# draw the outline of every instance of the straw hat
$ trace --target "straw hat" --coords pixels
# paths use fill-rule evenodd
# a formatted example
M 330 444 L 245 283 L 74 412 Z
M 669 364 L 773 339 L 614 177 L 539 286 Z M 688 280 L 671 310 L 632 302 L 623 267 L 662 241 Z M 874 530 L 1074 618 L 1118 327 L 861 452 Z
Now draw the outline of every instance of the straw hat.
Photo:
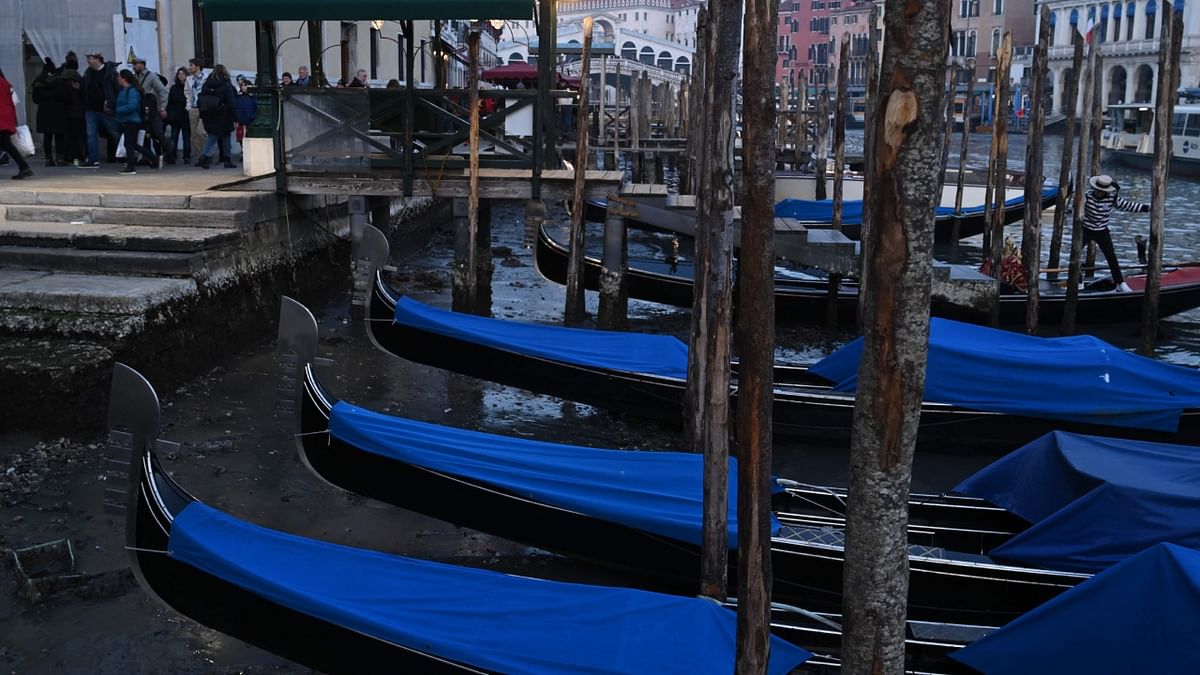
M 1088 181 L 1091 188 L 1105 192 L 1110 193 L 1116 192 L 1117 188 L 1111 175 L 1098 175 L 1093 177 Z

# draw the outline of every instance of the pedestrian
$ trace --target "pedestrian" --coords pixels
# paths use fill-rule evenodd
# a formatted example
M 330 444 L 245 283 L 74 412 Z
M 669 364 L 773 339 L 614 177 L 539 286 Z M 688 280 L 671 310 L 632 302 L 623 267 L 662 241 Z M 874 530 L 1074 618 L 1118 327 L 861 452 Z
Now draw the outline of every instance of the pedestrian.
M 281 77 L 280 81 L 280 85 L 284 87 L 294 86 L 292 75 L 288 72 L 284 72 Z
M 170 150 L 166 157 L 166 161 L 172 165 L 176 162 L 180 139 L 182 134 L 182 152 L 184 164 L 190 164 L 192 154 L 191 131 L 191 123 L 189 118 L 188 89 L 188 70 L 181 67 L 175 72 L 175 80 L 168 91 L 166 109 L 166 123 L 169 127 L 167 144 Z
M 302 65 L 297 68 L 297 75 L 294 81 L 294 86 L 305 87 L 313 86 L 309 73 L 308 66 Z
M 86 161 L 86 140 L 85 109 L 83 100 L 82 79 L 77 67 L 78 62 L 68 61 L 58 78 L 58 84 L 65 111 L 66 125 L 64 149 L 66 163 L 79 167 Z
M 136 175 L 137 154 L 151 166 L 161 167 L 160 159 L 151 148 L 148 133 L 145 141 L 139 145 L 138 139 L 139 133 L 145 126 L 143 95 L 134 73 L 128 69 L 119 72 L 118 83 L 120 88 L 116 105 L 116 119 L 122 126 L 126 156 L 125 161 L 125 168 L 121 171 L 121 175 Z
M 17 128 L 17 120 L 16 107 L 13 101 L 13 90 L 10 83 L 6 79 L 2 70 L 0 70 L 0 153 L 6 153 L 18 167 L 18 173 L 13 176 L 13 180 L 21 180 L 32 176 L 33 174 L 21 152 L 16 149 L 12 140 Z
M 204 71 L 202 61 L 197 58 L 191 58 L 187 66 L 188 72 L 187 85 L 189 122 L 191 127 L 192 154 L 198 157 L 202 155 L 202 151 L 206 144 L 207 134 L 200 118 L 197 100 L 202 91 L 208 75 Z
M 368 72 L 364 69 L 357 70 L 355 78 L 350 82 L 349 87 L 361 88 L 365 88 L 369 87 Z
M 90 52 L 87 56 L 88 67 L 83 76 L 82 91 L 85 113 L 86 144 L 87 152 L 86 161 L 79 166 L 90 169 L 99 168 L 99 137 L 102 133 L 108 143 L 107 158 L 111 161 L 115 161 L 115 151 L 121 132 L 120 126 L 115 117 L 115 108 L 118 89 L 116 63 L 105 61 L 102 52 Z
M 131 62 L 143 99 L 142 104 L 147 113 L 146 118 L 146 132 L 155 142 L 158 156 L 174 164 L 174 148 L 168 148 L 165 138 L 164 127 L 168 94 L 167 88 L 158 74 L 148 68 L 143 57 L 135 57 Z
M 257 109 L 257 98 L 250 90 L 251 83 L 242 77 L 239 81 L 239 92 L 235 99 L 236 140 L 240 145 L 243 141 L 247 127 L 255 120 Z
M 207 140 L 197 160 L 197 166 L 206 169 L 211 165 L 210 154 L 215 147 L 219 152 L 219 160 L 225 168 L 235 168 L 230 155 L 230 137 L 234 129 L 235 92 L 229 77 L 228 71 L 224 65 L 218 63 L 209 75 L 197 100 L 198 111 L 207 135 Z
M 1113 210 L 1137 213 L 1149 213 L 1150 205 L 1119 197 L 1119 186 L 1110 175 L 1097 175 L 1089 179 L 1089 189 L 1086 194 L 1083 217 L 1083 246 L 1094 241 L 1103 253 L 1109 266 L 1112 279 L 1118 292 L 1128 292 L 1132 289 L 1125 283 L 1115 251 L 1108 225 Z
M 32 94 L 31 98 L 36 105 L 36 131 L 42 134 L 46 167 L 57 166 L 55 150 L 56 146 L 59 154 L 64 154 L 67 123 L 66 102 L 58 75 L 58 71 L 51 59 L 45 58 L 41 74 L 31 83 Z

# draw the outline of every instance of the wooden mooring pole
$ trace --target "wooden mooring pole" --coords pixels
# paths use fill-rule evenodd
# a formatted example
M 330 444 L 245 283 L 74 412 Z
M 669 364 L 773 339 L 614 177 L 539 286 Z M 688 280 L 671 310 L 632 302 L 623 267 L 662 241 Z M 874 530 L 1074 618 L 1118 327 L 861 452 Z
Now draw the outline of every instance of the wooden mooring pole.
M 455 257 L 452 272 L 452 306 L 455 311 L 474 313 L 478 311 L 476 304 L 476 285 L 479 191 L 478 175 L 479 171 L 479 135 L 478 55 L 479 31 L 471 31 L 468 37 L 469 84 L 468 139 L 468 196 L 466 200 L 456 199 L 454 204 L 455 242 Z
M 934 211 L 940 186 L 945 58 L 949 36 L 951 3 L 885 0 L 886 36 L 880 76 L 880 99 L 872 146 L 865 147 L 872 205 L 864 243 L 863 342 L 851 442 L 843 594 L 842 670 L 847 673 L 901 673 L 905 671 L 906 601 L 908 593 L 908 506 L 913 456 L 924 389 L 928 342 Z
M 1180 84 L 1180 57 L 1184 28 L 1182 12 L 1176 12 L 1172 2 L 1163 2 L 1163 23 L 1160 43 L 1170 46 L 1159 51 L 1158 99 L 1156 105 L 1154 132 L 1155 152 L 1152 178 L 1151 219 L 1145 293 L 1139 349 L 1140 355 L 1149 356 L 1153 354 L 1157 340 L 1159 316 L 1159 295 L 1161 283 L 1165 205 L 1169 173 L 1169 163 L 1172 152 L 1172 136 L 1166 122 L 1173 119 L 1175 101 Z
M 949 157 L 953 139 L 955 90 L 959 69 L 952 64 L 946 68 L 947 92 L 944 113 L 945 135 L 943 144 L 941 182 L 944 186 L 949 162 Z
M 837 74 L 837 99 L 834 116 L 834 169 L 832 229 L 838 232 L 842 231 L 846 132 L 846 111 L 848 99 L 849 56 L 850 34 L 844 32 L 839 47 L 839 64 Z M 830 326 L 836 325 L 838 318 L 838 296 L 841 280 L 841 274 L 829 274 L 826 304 L 826 323 Z
M 1089 155 L 1090 159 L 1087 177 L 1100 175 L 1101 155 L 1101 138 L 1103 123 L 1104 102 L 1102 98 L 1103 84 L 1104 60 L 1102 49 L 1098 46 L 1095 67 L 1093 71 L 1093 102 L 1092 123 L 1088 131 L 1086 140 L 1090 145 Z M 1083 269 L 1095 268 L 1096 246 L 1094 242 L 1089 242 L 1086 248 L 1085 262 Z M 1094 272 L 1089 271 L 1084 274 L 1089 279 L 1094 278 Z
M 801 70 L 799 74 L 799 83 L 797 89 L 797 102 L 792 117 L 794 129 L 793 133 L 794 139 L 793 143 L 794 155 L 794 169 L 799 170 L 802 164 L 804 147 L 807 143 L 807 134 L 808 108 L 807 104 L 808 84 L 806 70 Z
M 773 76 L 775 71 L 778 0 L 746 0 L 742 87 L 744 204 L 742 214 L 738 293 L 740 316 L 749 320 L 739 321 L 737 335 L 740 359 L 737 418 L 738 468 L 738 605 L 736 673 L 747 675 L 768 672 L 772 571 L 771 562 L 771 488 L 773 382 L 775 339 L 774 286 L 774 168 L 778 157 L 776 127 L 786 126 L 776 111 Z
M 711 0 L 709 4 L 709 36 L 707 44 L 704 111 L 705 127 L 700 188 L 697 194 L 697 260 L 693 324 L 689 347 L 686 429 L 691 447 L 704 452 L 704 512 L 700 594 L 720 600 L 726 597 L 728 550 L 727 518 L 728 510 L 728 468 L 730 419 L 733 223 L 734 84 L 737 79 L 741 37 L 742 0 Z
M 991 264 L 992 276 L 997 280 L 1001 279 L 1002 263 L 1005 244 L 1004 235 L 1007 188 L 1008 129 L 1010 112 L 1011 81 L 1012 36 L 1010 31 L 1005 31 L 997 58 L 995 117 L 993 121 L 995 148 L 995 158 L 994 174 L 991 181 L 994 185 L 993 202 L 991 206 Z M 999 296 L 992 304 L 990 322 L 992 326 L 999 326 Z
M 1022 240 L 1022 257 L 1027 285 L 1026 315 L 1025 324 L 1027 334 L 1035 334 L 1038 326 L 1039 312 L 1039 291 L 1041 239 L 1042 191 L 1044 181 L 1043 150 L 1041 142 L 1027 142 L 1025 162 L 1024 216 Z M 1038 40 L 1033 57 L 1033 74 L 1030 101 L 1032 118 L 1027 133 L 1027 141 L 1043 138 L 1046 108 L 1043 99 L 1045 95 L 1048 63 L 1048 50 L 1050 39 L 1050 9 L 1043 4 L 1040 11 Z
M 1068 281 L 1062 322 L 1063 332 L 1068 335 L 1074 334 L 1079 288 L 1081 277 L 1082 233 L 1082 222 L 1085 192 L 1088 185 L 1088 172 L 1090 165 L 1088 154 L 1090 147 L 1088 137 L 1093 111 L 1093 83 L 1092 79 L 1095 75 L 1094 67 L 1097 59 L 1097 44 L 1094 39 L 1088 45 L 1088 63 L 1083 72 L 1082 82 L 1083 100 L 1083 111 L 1080 126 L 1080 137 L 1075 182 L 1074 207 Z
M 1058 189 L 1051 240 L 1049 247 L 1047 269 L 1056 269 L 1060 267 L 1061 259 L 1061 249 L 1067 214 L 1068 189 L 1071 178 L 1072 157 L 1073 153 L 1076 121 L 1076 109 L 1083 58 L 1083 40 L 1076 40 L 1074 47 L 1073 64 L 1070 76 L 1066 84 L 1067 94 L 1063 108 L 1065 115 L 1062 152 L 1058 180 Z M 1047 279 L 1052 282 L 1057 281 L 1057 273 L 1048 273 Z
M 817 123 L 817 138 L 814 150 L 816 171 L 815 196 L 818 201 L 828 199 L 827 184 L 827 169 L 830 125 L 829 114 L 829 88 L 827 82 L 818 98 L 816 107 Z
M 584 273 L 585 253 L 584 195 L 588 160 L 588 95 L 591 84 L 590 73 L 590 55 L 592 40 L 593 18 L 589 16 L 583 19 L 583 42 L 581 62 L 581 78 L 578 97 L 576 133 L 576 155 L 569 246 L 564 323 L 569 326 L 581 325 L 586 317 Z
M 960 236 L 961 220 L 963 209 L 963 203 L 965 187 L 966 163 L 969 145 L 972 107 L 974 98 L 974 72 L 972 68 L 963 69 L 968 73 L 966 97 L 963 109 L 963 122 L 961 142 L 959 151 L 958 172 L 956 183 L 955 210 L 955 217 L 952 223 L 952 245 L 957 247 Z
M 624 59 L 618 59 L 616 64 L 615 77 L 615 100 L 614 109 L 612 159 L 613 157 L 613 170 L 618 170 L 620 166 L 620 144 L 622 109 L 622 98 L 621 61 Z

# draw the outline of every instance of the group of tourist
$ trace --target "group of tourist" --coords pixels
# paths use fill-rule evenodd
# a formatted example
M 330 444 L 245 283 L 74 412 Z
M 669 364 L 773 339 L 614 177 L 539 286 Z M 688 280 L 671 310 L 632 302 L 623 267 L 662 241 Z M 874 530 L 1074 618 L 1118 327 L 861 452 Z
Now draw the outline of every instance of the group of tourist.
M 96 51 L 86 55 L 87 67 L 82 72 L 75 52 L 69 52 L 59 68 L 47 57 L 41 74 L 31 83 L 31 98 L 36 105 L 35 130 L 43 135 L 43 149 L 46 167 L 73 165 L 86 170 L 100 167 L 100 140 L 105 140 L 105 160 L 116 163 L 124 152 L 122 176 L 135 174 L 139 165 L 158 169 L 181 160 L 207 170 L 214 162 L 233 169 L 232 137 L 243 140 L 245 126 L 254 121 L 257 105 L 250 88 L 252 82 L 239 75 L 235 81 L 223 64 L 207 70 L 200 59 L 190 59 L 187 67 L 178 68 L 170 80 L 148 68 L 143 58 L 133 58 L 125 70 Z M 19 170 L 13 179 L 24 179 L 34 175 L 25 158 L 12 141 L 17 132 L 16 95 L 0 70 L 0 164 L 14 162 Z

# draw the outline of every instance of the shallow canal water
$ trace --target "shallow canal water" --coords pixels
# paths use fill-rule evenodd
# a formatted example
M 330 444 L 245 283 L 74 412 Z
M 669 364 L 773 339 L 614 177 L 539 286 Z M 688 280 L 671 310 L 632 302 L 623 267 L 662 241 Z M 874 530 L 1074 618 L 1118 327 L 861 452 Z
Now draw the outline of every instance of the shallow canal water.
M 215 357 L 213 372 L 175 391 L 162 391 L 164 436 L 184 445 L 165 462 L 172 473 L 201 499 L 247 520 L 295 533 L 354 546 L 551 577 L 619 583 L 604 571 L 544 555 L 532 555 L 528 549 L 332 489 L 307 472 L 295 454 L 290 419 L 276 409 L 276 358 L 272 343 L 239 354 Z M 336 360 L 322 375 L 336 394 L 371 409 L 437 423 L 583 445 L 635 449 L 684 449 L 678 430 L 419 366 L 381 354 L 368 343 L 361 326 L 348 319 L 348 291 L 315 311 L 321 326 L 321 353 Z M 124 585 L 89 599 L 69 597 L 31 607 L 16 600 L 9 577 L 0 584 L 0 667 L 19 673 L 300 673 L 306 670 L 192 623 L 160 607 L 139 590 Z M 122 522 L 101 510 L 102 437 L 46 446 L 35 443 L 54 436 L 50 429 L 43 438 L 0 434 L 0 467 L 44 466 L 22 490 L 0 491 L 0 547 L 14 548 L 65 537 L 72 539 L 81 570 L 92 575 L 125 567 Z M 566 293 L 535 273 L 531 252 L 521 248 L 522 204 L 512 203 L 494 209 L 495 317 L 546 322 L 560 319 Z M 396 261 L 395 287 L 421 300 L 448 307 L 452 239 L 444 233 L 423 249 Z M 1193 258 L 1200 240 L 1200 183 L 1175 179 L 1169 187 L 1165 258 L 1173 262 Z M 845 449 L 794 444 L 775 448 L 775 473 L 806 482 L 845 485 L 847 470 Z M 942 491 L 993 458 L 959 453 L 951 441 L 946 447 L 921 449 L 916 458 L 914 491 Z M 853 337 L 850 331 L 800 325 L 779 326 L 779 359 L 810 362 Z M 1200 311 L 1167 319 L 1163 358 L 1200 366 Z M 687 310 L 631 300 L 632 329 L 686 336 L 690 320 Z M 1148 232 L 1147 215 L 1118 214 L 1112 229 L 1126 265 L 1136 262 L 1133 235 Z M 1124 197 L 1148 201 L 1151 193 L 1147 174 L 1106 167 L 1122 184 Z M 1119 324 L 1093 331 L 1126 347 L 1135 342 L 1137 326 Z M 1056 175 L 1061 137 L 1046 136 L 1047 175 Z M 987 160 L 987 136 L 971 138 L 971 165 L 980 166 Z M 1024 136 L 1011 139 L 1011 167 L 1020 168 L 1024 154 Z M 662 243 L 635 236 L 633 253 L 653 254 Z M 978 241 L 959 247 L 964 258 L 979 257 Z M 551 222 L 565 222 L 565 212 L 552 208 Z M 588 293 L 588 310 L 596 312 L 597 294 Z

